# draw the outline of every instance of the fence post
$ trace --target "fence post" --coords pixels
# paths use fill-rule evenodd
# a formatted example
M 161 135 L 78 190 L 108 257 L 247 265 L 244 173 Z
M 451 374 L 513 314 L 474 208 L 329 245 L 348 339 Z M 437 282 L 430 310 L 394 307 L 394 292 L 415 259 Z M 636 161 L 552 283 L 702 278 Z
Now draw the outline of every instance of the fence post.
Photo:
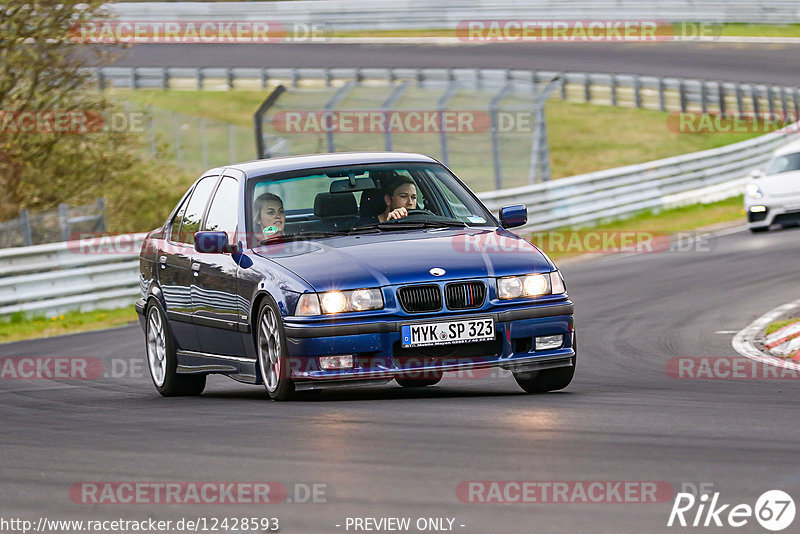
M 447 132 L 444 126 L 444 119 L 443 114 L 449 101 L 458 89 L 458 84 L 453 80 L 451 80 L 445 93 L 440 98 L 437 103 L 437 110 L 439 114 L 439 132 L 441 151 L 442 160 L 445 165 L 449 165 L 449 157 L 447 139 Z
M 658 77 L 658 91 L 659 107 L 660 111 L 665 112 L 667 111 L 665 92 L 665 82 L 663 77 Z
M 788 114 L 788 107 L 786 91 L 784 86 L 780 86 L 780 93 L 781 105 L 783 116 L 784 121 Z
M 29 217 L 27 208 L 19 211 L 19 224 L 23 239 L 23 246 L 32 246 L 32 234 L 31 230 Z
M 758 90 L 756 84 L 750 84 L 751 92 L 751 98 L 752 100 L 754 117 L 758 117 L 760 110 L 760 106 Z
M 498 134 L 498 108 L 500 102 L 512 88 L 512 82 L 507 82 L 505 86 L 495 95 L 489 105 L 489 109 L 491 125 L 491 136 L 493 160 L 495 184 L 495 189 L 502 189 L 502 179 L 501 172 L 500 151 Z
M 148 105 L 147 110 L 148 128 L 151 156 L 155 157 L 157 152 L 156 141 L 156 135 L 154 123 L 154 118 L 153 109 L 152 105 Z
M 173 123 L 173 133 L 175 137 L 175 142 L 176 158 L 179 162 L 183 162 L 183 158 L 181 144 L 181 131 L 180 133 L 181 125 L 177 111 L 172 113 Z
M 62 241 L 69 241 L 69 210 L 68 205 L 64 203 L 60 203 L 58 207 L 59 215 L 59 223 L 61 230 Z
M 723 82 L 717 82 L 718 100 L 718 104 L 721 115 L 726 115 L 727 109 L 726 95 L 725 90 L 725 86 Z
M 385 112 L 384 118 L 389 119 L 389 113 L 402 95 L 408 85 L 408 82 L 403 82 L 395 88 L 387 99 L 383 103 L 381 107 Z M 385 151 L 392 151 L 392 135 L 390 126 L 391 122 L 390 120 L 385 120 L 384 124 L 386 125 L 385 138 Z

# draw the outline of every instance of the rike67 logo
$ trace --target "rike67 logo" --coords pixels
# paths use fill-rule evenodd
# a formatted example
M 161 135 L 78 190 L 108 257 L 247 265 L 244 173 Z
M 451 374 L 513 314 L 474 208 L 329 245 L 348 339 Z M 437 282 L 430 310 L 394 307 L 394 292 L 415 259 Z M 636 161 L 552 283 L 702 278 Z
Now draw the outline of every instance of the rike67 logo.
M 720 492 L 706 493 L 697 496 L 693 493 L 681 492 L 677 494 L 666 526 L 695 527 L 730 527 L 737 528 L 753 523 L 753 519 L 764 529 L 775 532 L 782 531 L 791 525 L 795 517 L 795 503 L 789 494 L 781 490 L 769 490 L 760 495 L 753 506 L 746 503 L 734 504 L 722 502 Z

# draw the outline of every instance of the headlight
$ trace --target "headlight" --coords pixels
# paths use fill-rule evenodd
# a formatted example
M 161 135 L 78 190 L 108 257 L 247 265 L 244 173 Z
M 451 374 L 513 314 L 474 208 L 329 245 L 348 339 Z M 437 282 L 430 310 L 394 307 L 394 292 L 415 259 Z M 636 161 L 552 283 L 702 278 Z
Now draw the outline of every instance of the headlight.
M 745 188 L 747 196 L 754 199 L 759 199 L 763 197 L 763 193 L 762 192 L 757 184 L 751 183 L 752 184 L 747 184 Z
M 332 291 L 321 293 L 307 293 L 300 296 L 295 315 L 300 316 L 306 316 L 382 309 L 384 305 L 381 290 L 376 288 L 341 291 Z
M 528 298 L 552 294 L 562 294 L 566 291 L 561 273 L 557 270 L 549 273 L 528 274 L 528 275 L 504 277 L 497 280 L 497 286 L 498 298 L 506 300 L 520 298 Z

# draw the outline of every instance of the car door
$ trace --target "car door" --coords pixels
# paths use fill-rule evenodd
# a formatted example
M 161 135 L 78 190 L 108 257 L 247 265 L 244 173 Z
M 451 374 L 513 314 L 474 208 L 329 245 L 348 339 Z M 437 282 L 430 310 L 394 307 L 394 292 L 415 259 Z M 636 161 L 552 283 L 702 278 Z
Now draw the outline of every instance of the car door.
M 231 253 L 201 253 L 195 251 L 191 265 L 193 278 L 192 291 L 193 321 L 197 328 L 201 350 L 206 353 L 239 356 L 244 356 L 244 347 L 239 327 L 239 312 L 236 277 L 239 266 Z M 237 238 L 241 193 L 239 180 L 231 176 L 223 176 L 216 189 L 201 227 L 203 231 L 225 231 L 228 235 L 229 243 L 235 243 Z
M 218 179 L 218 176 L 207 176 L 200 179 L 174 216 L 166 244 L 159 252 L 158 257 L 159 284 L 161 288 L 166 306 L 166 313 L 172 330 L 181 349 L 199 351 L 200 346 L 195 325 L 192 321 L 192 311 L 191 288 L 193 277 L 190 265 L 194 252 L 193 235 L 198 229 L 208 200 Z

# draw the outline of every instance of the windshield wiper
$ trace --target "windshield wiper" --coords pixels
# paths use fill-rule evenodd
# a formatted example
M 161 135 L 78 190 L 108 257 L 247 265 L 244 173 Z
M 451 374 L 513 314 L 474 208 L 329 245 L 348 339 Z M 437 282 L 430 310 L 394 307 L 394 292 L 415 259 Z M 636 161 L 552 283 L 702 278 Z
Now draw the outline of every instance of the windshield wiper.
M 330 231 L 326 232 L 318 231 L 313 232 L 306 232 L 298 234 L 282 235 L 276 235 L 263 239 L 258 243 L 261 245 L 287 242 L 320 239 L 330 237 L 346 235 L 344 232 L 338 232 Z
M 455 227 L 460 228 L 467 227 L 466 223 L 459 221 L 449 220 L 443 221 L 409 221 L 387 222 L 377 223 L 353 228 L 349 233 L 352 234 L 378 230 L 379 231 L 403 230 L 425 228 L 438 228 Z

